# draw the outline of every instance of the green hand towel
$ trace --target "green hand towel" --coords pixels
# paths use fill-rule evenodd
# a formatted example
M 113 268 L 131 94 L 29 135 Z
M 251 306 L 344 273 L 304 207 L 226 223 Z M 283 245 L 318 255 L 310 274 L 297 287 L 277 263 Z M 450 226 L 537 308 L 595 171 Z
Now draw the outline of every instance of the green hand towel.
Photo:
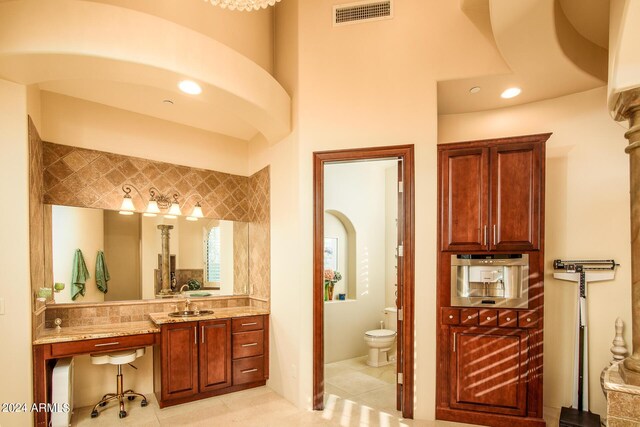
M 110 279 L 110 277 L 106 263 L 104 253 L 103 251 L 98 251 L 96 261 L 95 273 L 96 283 L 97 286 L 100 291 L 106 294 L 108 290 L 108 282 Z
M 85 296 L 85 284 L 86 280 L 90 278 L 90 276 L 83 257 L 82 253 L 80 249 L 76 249 L 74 256 L 72 274 L 72 279 L 71 290 L 72 300 L 76 300 L 79 295 Z

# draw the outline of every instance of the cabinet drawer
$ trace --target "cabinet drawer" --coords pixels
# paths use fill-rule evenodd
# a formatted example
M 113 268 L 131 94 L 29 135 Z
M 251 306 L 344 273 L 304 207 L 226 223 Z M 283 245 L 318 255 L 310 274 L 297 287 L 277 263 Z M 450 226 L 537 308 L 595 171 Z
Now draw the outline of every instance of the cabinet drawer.
M 538 326 L 538 315 L 537 311 L 525 311 L 523 312 L 519 312 L 518 320 L 518 324 L 520 328 L 534 328 Z
M 498 325 L 502 327 L 518 327 L 518 315 L 516 311 L 512 310 L 500 310 L 498 316 Z
M 462 325 L 477 325 L 478 323 L 478 314 L 479 314 L 477 309 L 462 309 L 461 312 L 460 316 L 460 320 Z
M 92 354 L 108 352 L 132 348 L 136 348 L 155 345 L 155 333 L 146 334 L 86 340 L 51 344 L 51 356 L 58 357 L 69 355 L 92 353 Z
M 264 328 L 264 316 L 253 316 L 237 318 L 232 319 L 232 333 L 244 332 L 249 331 L 260 330 Z
M 233 360 L 233 385 L 243 384 L 263 380 L 265 379 L 264 374 L 264 356 L 259 356 L 255 357 L 247 358 L 240 360 Z
M 264 338 L 263 330 L 258 331 L 244 332 L 233 334 L 233 343 L 232 358 L 237 359 L 261 355 L 263 354 Z
M 460 323 L 460 310 L 452 308 L 442 308 L 442 324 L 447 325 L 456 325 Z
M 479 312 L 479 324 L 482 326 L 498 326 L 498 314 L 497 310 L 481 309 Z

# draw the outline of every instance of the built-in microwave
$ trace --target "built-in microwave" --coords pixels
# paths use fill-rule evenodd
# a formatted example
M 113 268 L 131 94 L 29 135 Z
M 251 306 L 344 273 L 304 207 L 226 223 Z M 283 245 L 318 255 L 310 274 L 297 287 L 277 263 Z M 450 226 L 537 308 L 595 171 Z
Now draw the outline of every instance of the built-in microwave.
M 451 256 L 451 306 L 474 306 L 520 308 L 528 308 L 529 268 L 529 258 L 527 254 L 496 254 L 486 255 L 459 254 Z

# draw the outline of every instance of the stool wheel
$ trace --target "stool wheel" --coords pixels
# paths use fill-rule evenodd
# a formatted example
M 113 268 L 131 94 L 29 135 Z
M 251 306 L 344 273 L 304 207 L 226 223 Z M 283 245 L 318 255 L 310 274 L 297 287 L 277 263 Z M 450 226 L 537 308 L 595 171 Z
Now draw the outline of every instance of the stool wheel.
M 95 418 L 98 417 L 99 414 L 97 410 L 93 410 L 91 413 L 91 418 Z
M 119 418 L 125 418 L 127 416 L 127 412 L 125 411 L 120 411 L 119 414 Z
M 141 401 L 141 407 L 144 407 L 148 405 L 148 401 L 145 399 Z
M 102 402 L 98 405 L 101 407 L 105 407 L 107 404 L 107 402 Z
M 135 398 L 135 396 L 129 396 L 127 398 L 129 401 L 133 401 Z

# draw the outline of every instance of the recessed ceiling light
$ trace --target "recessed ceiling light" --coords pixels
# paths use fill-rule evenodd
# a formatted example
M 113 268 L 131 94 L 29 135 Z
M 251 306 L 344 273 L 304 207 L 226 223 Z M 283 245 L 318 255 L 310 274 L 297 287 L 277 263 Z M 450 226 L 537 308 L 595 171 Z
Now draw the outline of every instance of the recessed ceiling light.
M 480 93 L 481 88 L 477 86 L 473 86 L 475 87 L 470 88 L 469 93 L 474 94 L 478 93 L 479 91 Z
M 189 80 L 184 80 L 179 82 L 178 86 L 180 90 L 188 94 L 195 95 L 199 95 L 202 91 L 202 90 L 199 84 L 193 81 Z
M 521 89 L 517 87 L 513 87 L 506 89 L 501 95 L 501 97 L 507 99 L 512 98 L 517 96 L 521 93 Z
M 167 105 L 173 105 L 174 103 L 173 101 L 169 99 L 165 99 L 164 101 L 163 99 L 163 103 Z

